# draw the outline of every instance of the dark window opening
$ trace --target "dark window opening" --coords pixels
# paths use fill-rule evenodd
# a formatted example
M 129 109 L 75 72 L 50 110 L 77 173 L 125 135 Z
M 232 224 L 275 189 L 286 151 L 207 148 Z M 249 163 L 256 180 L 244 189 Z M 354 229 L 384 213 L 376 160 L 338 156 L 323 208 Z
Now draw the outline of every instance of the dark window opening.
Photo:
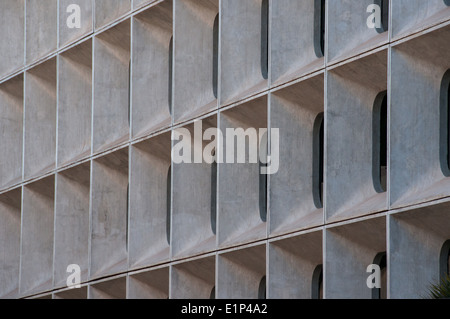
M 373 264 L 377 265 L 379 266 L 381 271 L 380 276 L 380 280 L 381 288 L 376 288 L 372 289 L 372 299 L 387 299 L 387 261 L 386 252 L 378 253 L 374 260 Z
M 171 221 L 171 204 L 172 206 L 171 200 L 171 196 L 172 176 L 172 172 L 171 167 L 170 165 L 168 171 L 167 175 L 167 179 L 166 200 L 166 238 L 169 245 L 170 245 Z
M 214 286 L 211 291 L 210 294 L 210 298 L 208 299 L 216 299 L 215 292 L 215 286 Z
M 258 293 L 258 299 L 266 299 L 266 276 L 263 276 L 259 284 Z
M 261 15 L 261 67 L 262 75 L 264 79 L 268 79 L 268 73 L 269 51 L 269 0 L 262 0 Z
M 316 208 L 323 208 L 323 193 L 324 171 L 324 113 L 320 113 L 316 118 L 313 129 L 313 197 Z
M 325 28 L 326 20 L 325 22 L 326 16 L 326 4 L 325 0 L 315 0 L 314 7 L 314 43 L 315 53 L 318 58 L 323 57 L 325 52 Z
M 447 240 L 444 244 L 441 249 L 440 258 L 440 276 L 441 278 L 445 278 L 446 276 L 450 276 L 450 240 Z
M 387 120 L 388 116 L 387 109 L 387 91 L 379 93 L 375 100 L 373 110 L 373 123 L 372 127 L 373 137 L 373 144 L 372 148 L 373 154 L 372 158 L 373 160 L 373 181 L 375 190 L 379 193 L 387 192 L 387 164 L 388 142 L 388 125 Z
M 450 6 L 450 0 L 444 0 L 444 4 L 448 6 Z
M 440 159 L 441 169 L 443 173 L 446 177 L 450 177 L 450 69 L 444 75 L 441 83 L 440 98 Z
M 313 273 L 312 282 L 312 289 L 311 298 L 314 299 L 323 299 L 323 267 L 322 265 L 318 265 L 315 269 Z
M 169 68 L 168 73 L 168 87 L 169 87 L 168 91 L 169 111 L 172 116 L 173 108 L 172 96 L 173 90 L 173 35 L 170 40 L 169 46 L 168 59 L 169 63 L 168 68 Z
M 381 27 L 376 29 L 378 33 L 383 33 L 389 30 L 389 0 L 374 0 L 374 4 L 378 5 L 380 7 L 381 11 Z
M 216 155 L 216 151 L 213 152 L 214 160 L 211 165 L 211 207 L 210 211 L 211 227 L 213 234 L 216 235 L 217 228 L 216 224 L 217 212 L 217 166 Z
M 217 99 L 218 97 L 218 69 L 219 51 L 218 53 L 219 45 L 219 14 L 217 14 L 214 21 L 213 32 L 213 93 L 215 98 Z
M 259 177 L 259 205 L 260 217 L 263 222 L 267 222 L 267 199 L 268 195 L 267 190 L 267 181 L 268 177 L 267 174 L 263 174 L 262 171 L 263 168 L 267 168 L 267 160 L 268 152 L 267 154 L 268 144 L 268 134 L 267 132 L 261 137 L 260 148 L 260 156 L 266 158 L 265 163 L 259 160 L 259 171 L 258 169 Z

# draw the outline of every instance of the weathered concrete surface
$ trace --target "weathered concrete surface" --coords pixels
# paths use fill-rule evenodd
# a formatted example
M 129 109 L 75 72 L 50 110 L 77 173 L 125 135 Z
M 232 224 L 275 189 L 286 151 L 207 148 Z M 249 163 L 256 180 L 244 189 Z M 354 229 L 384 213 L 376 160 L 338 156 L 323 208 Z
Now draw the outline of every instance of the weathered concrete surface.
M 0 60 L 0 75 L 2 76 L 14 71 L 23 66 L 24 62 L 24 49 L 25 41 L 24 37 L 25 19 L 25 0 L 9 0 L 0 2 L 0 30 L 2 30 L 2 40 L 0 44 L 0 50 L 2 57 Z
M 111 22 L 130 11 L 131 7 L 131 0 L 95 0 L 95 28 L 96 30 L 102 27 Z
M 63 47 L 68 44 L 77 40 L 93 32 L 93 6 L 92 4 L 94 0 L 59 0 L 59 47 Z M 80 6 L 80 28 L 69 28 L 67 24 L 68 21 L 73 22 L 71 18 L 74 12 L 72 11 L 67 12 L 68 8 L 72 4 Z
M 215 256 L 212 256 L 172 266 L 171 271 L 171 299 L 209 299 L 212 291 L 215 286 Z
M 167 299 L 169 296 L 169 267 L 165 267 L 154 270 L 131 275 L 128 278 L 128 282 L 127 299 Z

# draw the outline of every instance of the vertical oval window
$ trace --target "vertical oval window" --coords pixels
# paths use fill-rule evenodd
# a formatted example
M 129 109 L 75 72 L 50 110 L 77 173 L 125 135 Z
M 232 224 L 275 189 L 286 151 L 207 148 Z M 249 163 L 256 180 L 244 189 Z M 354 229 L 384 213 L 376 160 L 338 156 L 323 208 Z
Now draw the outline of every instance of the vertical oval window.
M 172 116 L 173 108 L 172 104 L 173 82 L 173 36 L 172 36 L 169 43 L 168 58 L 168 97 L 169 111 Z
M 324 170 L 324 113 L 320 113 L 316 118 L 313 128 L 313 191 L 313 198 L 316 208 L 323 208 L 323 192 Z
M 374 265 L 378 265 L 380 268 L 381 273 L 380 274 L 380 282 L 381 288 L 373 288 L 372 291 L 372 299 L 387 299 L 387 261 L 386 252 L 382 252 L 382 253 L 377 254 L 373 262 Z
M 211 203 L 210 214 L 211 228 L 214 235 L 216 235 L 217 228 L 216 224 L 217 212 L 217 167 L 216 152 L 214 149 L 213 154 L 214 157 L 211 166 Z
M 388 136 L 387 123 L 387 90 L 378 94 L 375 100 L 373 108 L 373 117 L 372 132 L 373 136 L 372 157 L 372 165 L 373 182 L 375 190 L 379 193 L 387 192 L 387 158 L 388 146 L 387 148 L 388 141 L 387 134 Z
M 172 178 L 172 166 L 170 165 L 168 170 L 167 177 L 166 199 L 166 236 L 167 242 L 170 246 L 171 220 L 171 204 L 172 206 L 171 199 Z
M 440 157 L 441 169 L 443 173 L 446 177 L 450 177 L 450 112 L 450 68 L 444 75 L 441 83 L 440 98 Z
M 260 143 L 259 152 L 259 167 L 258 171 L 259 175 L 259 205 L 260 217 L 263 222 L 267 222 L 267 196 L 268 198 L 267 189 L 267 181 L 268 177 L 267 174 L 263 174 L 263 168 L 267 167 L 268 159 L 268 131 L 262 135 Z M 263 161 L 260 159 L 266 159 Z
M 379 28 L 375 28 L 378 33 L 383 33 L 389 30 L 389 0 L 374 0 L 374 4 L 379 6 L 381 10 L 380 14 L 381 16 L 381 25 Z
M 266 276 L 263 276 L 259 284 L 258 293 L 258 299 L 266 299 Z
M 325 14 L 326 10 L 326 4 L 325 0 L 314 0 L 314 46 L 316 57 L 320 58 L 324 56 L 325 48 L 325 28 L 326 18 Z
M 323 299 L 323 265 L 318 265 L 315 269 L 313 273 L 312 281 L 312 285 L 311 298 L 314 299 Z
M 444 279 L 447 275 L 450 276 L 450 240 L 447 240 L 443 245 L 441 249 L 440 256 L 440 277 Z
M 261 69 L 262 75 L 264 79 L 268 79 L 269 52 L 269 0 L 262 0 L 261 9 Z
M 218 97 L 218 73 L 219 55 L 219 51 L 218 53 L 219 47 L 219 14 L 217 14 L 214 21 L 213 28 L 213 93 L 215 98 L 217 99 Z

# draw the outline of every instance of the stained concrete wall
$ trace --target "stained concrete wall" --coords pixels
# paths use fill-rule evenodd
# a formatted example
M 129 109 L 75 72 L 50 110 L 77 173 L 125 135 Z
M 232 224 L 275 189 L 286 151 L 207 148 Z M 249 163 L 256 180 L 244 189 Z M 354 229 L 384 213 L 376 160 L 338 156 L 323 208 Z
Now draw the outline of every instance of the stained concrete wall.
M 25 19 L 25 0 L 9 0 L 7 1 L 3 1 L 0 5 L 0 10 L 1 14 L 0 19 L 1 22 L 0 29 L 4 30 L 3 39 L 0 45 L 0 51 L 2 54 L 2 58 L 0 62 L 0 73 L 2 76 L 14 71 L 15 71 L 24 65 L 24 51 L 25 41 L 24 37 Z

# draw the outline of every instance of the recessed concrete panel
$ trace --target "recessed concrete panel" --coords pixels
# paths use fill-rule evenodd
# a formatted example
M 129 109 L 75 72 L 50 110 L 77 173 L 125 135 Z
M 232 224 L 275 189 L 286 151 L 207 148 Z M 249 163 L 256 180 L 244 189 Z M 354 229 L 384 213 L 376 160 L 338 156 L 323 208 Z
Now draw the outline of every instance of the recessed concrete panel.
M 395 299 L 421 299 L 429 297 L 430 288 L 432 284 L 439 284 L 440 280 L 440 252 L 444 244 L 450 237 L 450 224 L 449 203 L 444 203 L 393 215 L 390 218 L 390 279 L 391 283 L 390 288 L 390 298 Z
M 187 143 L 184 139 L 174 141 L 174 155 L 180 144 L 186 145 L 192 149 L 189 163 L 173 163 L 173 172 L 172 243 L 172 256 L 177 258 L 195 255 L 213 250 L 216 245 L 216 219 L 217 213 L 216 209 L 217 183 L 217 163 L 208 164 L 203 157 L 204 150 L 206 153 L 208 145 L 212 141 L 203 141 L 203 136 L 207 130 L 212 130 L 217 133 L 217 116 L 202 120 L 181 129 L 189 132 L 191 139 Z M 179 128 L 174 132 L 181 132 Z M 196 162 L 199 158 L 200 162 Z
M 128 278 L 127 299 L 169 299 L 169 269 L 170 268 L 166 267 L 131 275 Z
M 59 47 L 63 47 L 66 45 L 92 33 L 93 29 L 93 0 L 59 0 Z M 76 22 L 78 11 L 79 13 L 80 22 L 79 26 L 75 24 Z M 79 11 L 77 7 L 73 7 L 75 5 L 79 7 Z
M 274 241 L 269 244 L 268 279 L 268 297 L 271 299 L 312 299 L 313 274 L 316 267 L 322 264 L 322 231 L 300 235 L 300 236 Z
M 126 277 L 122 277 L 120 278 L 112 279 L 89 285 L 89 299 L 126 299 Z
M 0 141 L 0 148 L 4 150 L 0 155 L 0 175 L 1 177 L 0 186 L 4 187 L 16 184 L 22 180 L 22 164 L 23 142 L 23 85 L 24 87 L 23 75 L 20 75 L 0 85 L 0 112 L 2 116 L 0 119 L 0 123 L 2 139 Z
M 215 20 L 219 10 L 219 0 L 182 0 L 175 2 L 175 15 L 176 17 L 174 51 L 175 56 L 174 65 L 175 72 L 174 83 L 175 88 L 174 105 L 174 122 L 181 122 L 217 108 L 217 86 L 214 88 L 217 84 L 218 76 L 217 68 L 218 56 L 215 52 L 215 46 L 218 47 L 218 25 L 215 26 Z M 217 33 L 216 41 L 214 34 L 215 30 Z
M 270 176 L 270 231 L 272 235 L 298 229 L 316 226 L 323 223 L 323 209 L 316 207 L 313 196 L 313 163 L 315 159 L 313 149 L 315 119 L 319 114 L 324 112 L 324 75 L 321 74 L 278 91 L 273 92 L 271 96 L 271 129 L 279 129 L 279 168 L 278 172 Z
M 53 253 L 54 231 L 54 207 L 55 177 L 51 176 L 23 187 L 22 218 L 21 259 L 20 292 L 21 295 L 28 295 L 52 289 L 53 271 Z
M 59 56 L 59 63 L 58 72 L 59 76 L 58 95 L 58 165 L 60 166 L 90 155 L 91 149 L 92 95 L 92 41 L 89 40 L 65 52 Z
M 260 143 L 263 139 L 258 137 L 259 129 L 267 128 L 267 96 L 264 96 L 220 113 L 219 122 L 219 128 L 223 135 L 223 147 L 219 149 L 218 155 L 220 156 L 218 167 L 219 172 L 218 215 L 218 240 L 221 247 L 242 243 L 265 238 L 267 225 L 263 218 L 266 203 L 265 196 L 266 188 L 261 181 L 267 176 L 262 176 L 259 155 L 256 159 L 249 157 L 250 153 L 258 155 L 260 148 Z M 244 155 L 244 163 L 238 163 L 238 153 Z M 246 137 L 238 132 L 249 134 L 250 138 Z M 238 143 L 239 140 L 244 140 L 244 143 Z
M 172 84 L 168 82 L 173 78 L 170 74 L 170 45 L 173 31 L 172 20 L 172 1 L 170 0 L 161 3 L 144 11 L 133 18 L 133 46 L 132 63 L 133 73 L 132 86 L 133 90 L 132 95 L 133 112 L 132 121 L 132 133 L 133 137 L 142 136 L 168 126 L 172 123 L 171 114 L 171 107 L 172 93 L 170 90 Z
M 341 0 L 335 1 L 326 1 L 328 15 L 327 26 L 328 33 L 326 49 L 328 53 L 328 62 L 333 62 L 342 60 L 377 47 L 387 43 L 388 41 L 389 32 L 379 33 L 376 28 L 369 28 L 367 22 L 372 12 L 367 12 L 369 6 L 374 4 L 374 0 L 351 1 Z
M 318 30 L 319 25 L 315 23 L 317 12 L 315 12 L 315 0 L 302 1 L 294 0 L 283 1 L 271 1 L 271 27 L 270 31 L 271 37 L 271 81 L 274 86 L 312 72 L 320 68 L 324 67 L 324 56 L 318 57 L 315 52 L 316 40 L 315 35 Z
M 215 286 L 215 256 L 212 256 L 172 266 L 171 273 L 171 299 L 210 299 L 212 290 Z
M 58 1 L 52 0 L 27 0 L 26 2 L 26 64 L 32 63 L 41 58 L 49 54 L 57 48 L 57 29 L 58 13 L 57 11 Z
M 440 136 L 441 110 L 441 84 L 445 73 L 450 67 L 450 61 L 447 53 L 450 47 L 450 27 L 446 27 L 396 46 L 392 49 L 391 112 L 390 128 L 391 132 L 390 144 L 391 186 L 390 199 L 392 207 L 399 207 L 427 201 L 449 195 L 448 189 L 450 181 L 442 172 L 440 157 L 441 147 L 445 147 L 445 142 L 441 145 Z
M 67 271 L 68 266 L 74 264 L 80 266 L 81 274 L 81 281 L 84 282 L 88 279 L 89 253 L 89 206 L 90 184 L 90 162 L 88 162 L 57 174 L 56 179 L 55 222 L 55 234 L 54 281 L 54 287 L 65 287 L 69 274 Z
M 327 88 L 328 100 L 326 115 L 326 201 L 325 205 L 327 221 L 335 221 L 380 211 L 387 209 L 387 193 L 377 192 L 374 185 L 373 169 L 373 137 L 376 128 L 372 125 L 373 121 L 375 100 L 379 94 L 387 89 L 387 51 L 384 50 L 332 70 L 328 74 Z
M 367 285 L 367 279 L 372 274 L 367 272 L 367 267 L 373 264 L 376 256 L 380 253 L 386 252 L 387 248 L 386 243 L 386 217 L 379 217 L 374 219 L 370 219 L 355 223 L 333 227 L 326 230 L 325 239 L 325 266 L 324 270 L 325 288 L 325 299 L 372 299 L 372 290 Z
M 2 221 L 0 224 L 0 241 L 2 244 L 0 250 L 0 268 L 2 271 L 0 274 L 0 299 L 6 299 L 17 298 L 19 295 L 20 247 L 21 225 L 21 190 L 20 188 L 1 195 L 0 196 L 0 218 Z
M 97 278 L 117 273 L 127 269 L 128 211 L 128 148 L 125 148 L 97 159 L 93 161 L 92 168 L 92 184 L 91 188 L 92 196 L 92 224 L 90 268 L 90 278 Z
M 114 146 L 129 139 L 130 95 L 130 20 L 126 20 L 118 25 L 98 35 L 94 40 L 94 133 L 93 144 L 94 152 L 101 151 Z
M 25 152 L 24 169 L 24 175 L 26 179 L 33 177 L 51 170 L 55 168 L 56 152 L 56 103 L 57 79 L 56 58 L 54 58 L 28 71 L 25 76 L 25 144 L 24 148 Z
M 82 286 L 84 287 L 74 289 L 70 289 L 66 290 L 56 293 L 53 294 L 53 299 L 57 299 L 76 300 L 82 300 L 87 299 L 88 287 L 86 286 Z
M 221 89 L 220 105 L 226 105 L 268 89 L 268 81 L 264 78 L 263 73 L 262 56 L 266 54 L 263 50 L 264 44 L 262 33 L 262 0 L 252 0 L 248 1 L 234 0 L 221 1 L 220 43 Z
M 261 281 L 266 274 L 266 245 L 260 245 L 252 247 L 221 254 L 218 256 L 216 297 L 219 299 L 258 299 L 260 285 Z
M 133 9 L 137 9 L 141 7 L 145 6 L 154 2 L 156 2 L 156 0 L 133 0 Z
M 131 151 L 130 192 L 130 227 L 129 264 L 130 268 L 138 268 L 163 262 L 169 260 L 170 222 L 170 211 L 168 211 L 168 203 L 171 199 L 171 181 L 169 171 L 171 167 L 171 137 L 170 132 L 152 138 L 132 146 Z
M 96 30 L 112 22 L 118 18 L 129 12 L 131 8 L 131 4 L 132 0 L 95 0 L 95 30 Z
M 431 0 L 427 1 L 413 0 L 397 0 L 392 2 L 392 32 L 394 40 L 419 31 L 450 19 L 450 7 L 445 0 Z
M 5 75 L 15 71 L 24 65 L 24 46 L 25 42 L 24 37 L 24 30 L 25 24 L 24 20 L 25 8 L 25 0 L 9 0 L 0 2 L 0 28 L 2 31 L 2 41 L 0 44 L 0 50 L 2 58 L 0 61 L 0 75 Z

